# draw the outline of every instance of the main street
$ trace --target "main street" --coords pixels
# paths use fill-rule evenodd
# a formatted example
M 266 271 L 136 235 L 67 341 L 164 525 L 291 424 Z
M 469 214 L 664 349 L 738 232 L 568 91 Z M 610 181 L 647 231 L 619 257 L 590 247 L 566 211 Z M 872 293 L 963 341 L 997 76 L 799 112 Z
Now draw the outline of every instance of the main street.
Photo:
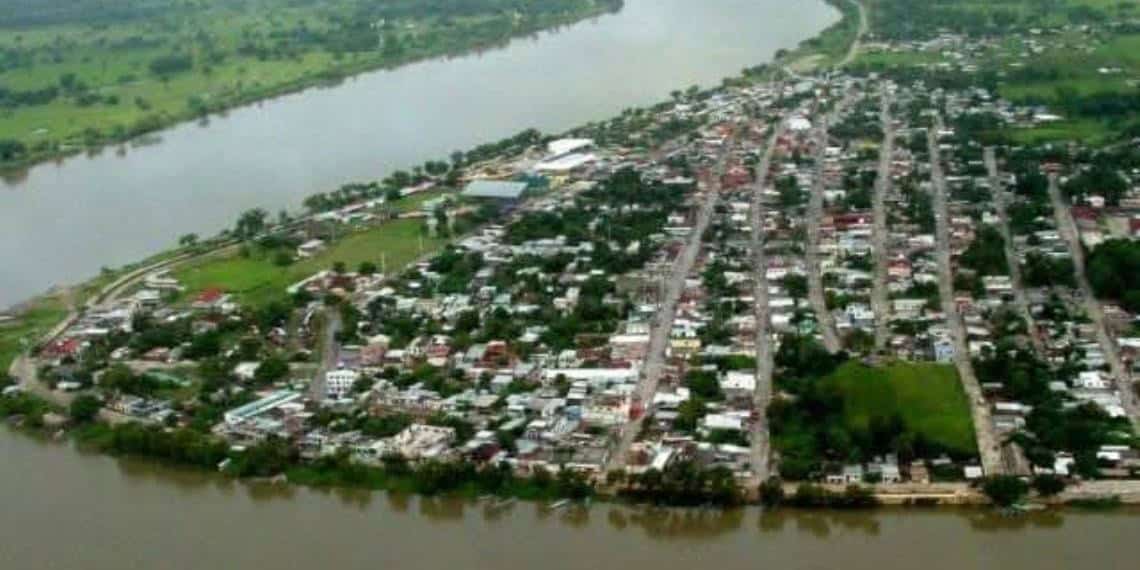
M 886 201 L 886 197 L 891 187 L 891 169 L 895 135 L 890 110 L 892 101 L 890 93 L 885 83 L 881 90 L 880 122 L 884 137 L 880 150 L 878 169 L 872 199 L 873 220 L 872 233 L 872 245 L 874 260 L 873 284 L 871 298 L 872 308 L 875 315 L 875 346 L 878 351 L 883 351 L 886 347 L 889 337 L 889 322 L 890 311 L 887 286 L 889 252 L 887 242 L 888 235 Z
M 1029 308 L 1030 304 L 1027 298 L 1024 286 L 1019 257 L 1016 253 L 1007 210 L 1007 203 L 1010 195 L 1004 188 L 999 178 L 996 156 L 993 147 L 985 147 L 984 152 L 984 160 L 987 170 L 991 194 L 1000 221 L 998 228 L 1003 238 L 1006 259 L 1009 269 L 1016 306 L 1019 313 L 1026 324 L 1029 337 L 1038 354 L 1046 354 L 1044 344 L 1040 336 L 1036 322 Z
M 681 252 L 674 261 L 672 269 L 665 284 L 660 306 L 650 330 L 650 337 L 646 359 L 642 367 L 638 384 L 633 393 L 633 402 L 642 406 L 644 411 L 629 419 L 620 431 L 617 443 L 610 453 L 607 466 L 610 471 L 624 468 L 630 448 L 641 431 L 645 418 L 650 415 L 652 403 L 665 366 L 667 345 L 669 341 L 678 303 L 685 287 L 685 282 L 695 264 L 701 249 L 702 239 L 710 224 L 716 206 L 720 199 L 721 181 L 729 157 L 735 145 L 735 132 L 722 149 L 722 153 L 710 174 L 710 181 L 702 190 L 700 198 L 702 202 L 698 211 L 696 222 Z
M 807 266 L 810 303 L 815 314 L 824 347 L 833 354 L 841 350 L 841 343 L 835 327 L 834 318 L 827 306 L 819 258 L 819 238 L 820 224 L 823 214 L 824 190 L 825 154 L 828 143 L 828 131 L 829 117 L 822 116 L 816 131 L 815 168 L 806 216 L 806 238 L 805 259 Z
M 770 175 L 770 166 L 778 141 L 784 130 L 784 123 L 782 118 L 772 132 L 757 168 L 751 203 L 751 246 L 754 257 L 754 298 L 756 367 L 755 371 L 756 385 L 754 393 L 753 410 L 754 416 L 751 428 L 751 468 L 756 482 L 766 481 L 771 474 L 770 455 L 770 443 L 767 410 L 772 393 L 773 358 L 769 308 L 769 285 L 767 279 L 767 264 L 763 224 L 763 193 Z
M 317 402 L 322 402 L 328 397 L 327 378 L 327 373 L 338 368 L 340 353 L 340 347 L 336 338 L 342 327 L 342 319 L 339 310 L 335 307 L 327 307 L 322 309 L 323 322 L 322 326 L 321 353 L 321 363 L 314 375 L 309 387 L 309 397 Z
M 1079 232 L 1066 199 L 1062 195 L 1056 175 L 1050 174 L 1049 179 L 1048 190 L 1052 203 L 1057 229 L 1067 244 L 1073 263 L 1077 281 L 1082 295 L 1087 315 L 1093 322 L 1098 342 L 1109 365 L 1111 376 L 1121 395 L 1122 404 L 1134 427 L 1140 430 L 1140 404 L 1133 389 L 1133 381 L 1120 356 L 1118 348 L 1113 338 L 1109 335 L 1102 308 L 1087 277 L 1085 251 L 1080 241 Z
M 937 116 L 927 134 L 931 175 L 933 207 L 936 224 L 935 245 L 939 273 L 938 288 L 946 323 L 949 327 L 954 349 L 953 360 L 970 405 L 980 457 L 985 475 L 997 475 L 1006 472 L 1001 451 L 988 406 L 972 366 L 962 319 L 955 302 L 950 244 L 949 211 L 946 184 L 940 156 L 937 133 L 943 129 L 941 116 Z

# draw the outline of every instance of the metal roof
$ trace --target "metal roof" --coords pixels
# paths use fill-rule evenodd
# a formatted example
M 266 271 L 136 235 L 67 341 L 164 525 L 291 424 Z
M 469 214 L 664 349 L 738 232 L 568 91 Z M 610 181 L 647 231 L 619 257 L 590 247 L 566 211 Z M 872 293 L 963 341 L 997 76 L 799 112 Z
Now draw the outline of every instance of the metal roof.
M 469 183 L 464 190 L 462 196 L 480 198 L 513 199 L 519 199 L 528 186 L 526 182 L 499 181 L 488 180 L 476 180 Z

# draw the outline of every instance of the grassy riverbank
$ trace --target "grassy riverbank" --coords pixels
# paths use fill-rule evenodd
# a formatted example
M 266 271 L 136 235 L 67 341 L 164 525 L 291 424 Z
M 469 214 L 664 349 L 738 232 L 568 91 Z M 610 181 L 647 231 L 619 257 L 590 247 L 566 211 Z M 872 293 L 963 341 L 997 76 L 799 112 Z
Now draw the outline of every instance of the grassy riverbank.
M 25 309 L 8 321 L 0 322 L 0 377 L 6 374 L 15 358 L 25 349 L 25 342 L 30 345 L 66 317 L 67 309 L 65 301 L 61 295 L 53 294 L 40 297 L 26 304 Z
M 185 121 L 317 85 L 333 83 L 358 73 L 499 46 L 513 39 L 621 9 L 622 0 L 535 0 L 513 3 L 509 11 L 496 0 L 480 0 L 457 6 L 447 2 L 392 0 L 358 3 L 345 0 L 326 1 L 252 0 L 245 2 L 214 0 L 191 5 L 169 0 L 106 7 L 94 2 L 45 1 L 15 7 L 0 18 L 0 168 L 16 168 L 75 152 L 117 143 Z

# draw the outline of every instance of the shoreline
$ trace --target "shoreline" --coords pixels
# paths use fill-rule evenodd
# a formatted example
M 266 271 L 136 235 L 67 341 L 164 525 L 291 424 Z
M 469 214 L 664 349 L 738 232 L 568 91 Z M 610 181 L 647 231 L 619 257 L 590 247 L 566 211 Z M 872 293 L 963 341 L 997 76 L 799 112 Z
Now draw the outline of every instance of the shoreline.
M 1127 494 L 1106 495 L 1103 488 L 1128 482 L 1106 480 L 1087 482 L 1068 488 L 1058 497 L 1026 499 L 1013 507 L 1004 508 L 993 505 L 981 491 L 966 483 L 948 482 L 923 485 L 911 483 L 860 485 L 875 498 L 875 503 L 852 506 L 811 506 L 785 502 L 775 506 L 765 506 L 754 492 L 747 493 L 741 502 L 729 505 L 703 504 L 694 505 L 672 504 L 632 498 L 605 486 L 596 487 L 587 497 L 574 497 L 564 494 L 535 495 L 508 491 L 486 493 L 467 486 L 434 494 L 409 489 L 410 477 L 385 485 L 323 483 L 316 479 L 297 475 L 306 472 L 304 466 L 294 468 L 274 477 L 244 477 L 178 463 L 143 454 L 119 453 L 103 449 L 79 428 L 51 430 L 19 425 L 9 421 L 3 425 L 13 436 L 33 438 L 43 443 L 71 446 L 70 452 L 90 453 L 118 461 L 137 461 L 159 469 L 158 477 L 175 473 L 205 477 L 212 481 L 228 481 L 252 488 L 304 489 L 314 491 L 350 491 L 374 494 L 393 494 L 424 499 L 444 499 L 480 502 L 488 498 L 548 506 L 560 503 L 581 507 L 596 503 L 604 505 L 701 511 L 709 509 L 719 512 L 757 508 L 765 512 L 822 513 L 901 511 L 920 511 L 931 512 L 960 511 L 1019 516 L 1040 512 L 1053 513 L 1114 512 L 1140 515 L 1140 481 Z M 845 490 L 844 486 L 799 482 L 783 482 L 782 486 L 787 497 L 791 497 L 802 484 L 840 496 Z
M 874 498 L 876 504 L 854 507 L 860 509 L 904 506 L 921 507 L 971 506 L 975 507 L 989 504 L 988 499 L 977 489 L 965 483 L 858 486 Z M 1061 502 L 1028 500 L 1029 504 L 1042 505 L 1049 507 L 1089 508 L 1099 500 L 1104 508 L 1140 504 L 1140 482 L 1133 488 L 1127 485 L 1124 493 L 1105 494 L 1117 481 L 1099 481 L 1074 487 L 1066 491 L 1068 502 L 1062 495 Z M 113 292 L 119 282 L 133 275 L 149 272 L 156 265 L 179 263 L 183 255 L 192 258 L 215 254 L 228 245 L 221 241 L 210 244 L 210 248 L 190 253 L 182 249 L 161 252 L 145 260 L 113 272 L 112 283 L 92 295 L 90 299 L 96 301 Z M 188 468 L 169 460 L 145 454 L 117 453 L 92 443 L 92 439 L 84 436 L 84 425 L 66 431 L 69 440 L 80 446 L 90 445 L 104 455 L 141 458 L 172 468 Z M 321 484 L 318 478 L 287 480 L 287 485 L 326 489 L 353 489 L 399 491 L 395 486 L 408 483 L 409 476 L 386 486 L 353 485 L 338 481 L 332 484 Z M 668 506 L 648 501 L 630 501 L 619 493 L 615 493 L 612 485 L 594 487 L 589 497 L 595 497 L 604 502 L 614 501 L 626 504 Z M 841 10 L 843 19 L 820 34 L 817 38 L 829 33 L 846 33 L 851 15 L 851 10 Z M 562 495 L 546 496 L 538 498 L 508 493 L 499 496 L 538 502 L 566 497 Z M 756 489 L 744 488 L 742 506 L 759 504 Z M 814 487 L 838 496 L 851 487 L 810 484 Z M 440 494 L 414 493 L 423 496 L 464 497 L 472 490 L 461 488 L 453 492 Z M 814 507 L 791 505 L 784 508 L 811 510 L 853 510 L 834 506 Z M 784 494 L 791 497 L 804 483 L 783 483 Z M 285 472 L 302 473 L 308 467 L 292 465 Z M 257 483 L 260 478 L 236 477 L 240 482 Z M 864 10 L 855 11 L 855 18 L 865 17 Z M 830 4 L 835 6 L 843 0 L 826 0 Z M 40 296 L 23 303 L 31 304 L 44 296 Z M 210 469 L 195 469 L 195 471 L 209 473 Z M 730 509 L 738 505 L 729 505 L 718 508 Z M 853 40 L 857 43 L 861 37 L 857 34 Z M 91 286 L 89 281 L 77 287 Z M 774 64 L 785 63 L 781 57 Z M 28 425 L 28 431 L 35 430 Z
M 370 73 L 389 71 L 434 60 L 443 60 L 477 55 L 483 52 L 507 47 L 513 42 L 564 27 L 577 25 L 624 9 L 624 4 L 615 11 L 600 5 L 593 10 L 579 14 L 574 14 L 528 28 L 513 31 L 508 37 L 492 41 L 476 42 L 459 49 L 431 54 L 419 54 L 396 61 L 386 62 L 369 61 L 345 64 L 313 73 L 307 76 L 239 95 L 231 99 L 212 104 L 200 111 L 187 109 L 181 112 L 152 115 L 160 120 L 148 123 L 141 128 L 132 127 L 122 136 L 108 135 L 93 146 L 77 146 L 73 148 L 58 148 L 28 155 L 13 161 L 0 162 L 0 179 L 23 178 L 33 169 L 52 163 L 56 164 L 84 154 L 97 155 L 112 147 L 135 144 L 145 145 L 150 137 L 160 137 L 162 132 L 190 123 L 222 116 L 231 111 L 314 89 L 336 87 L 348 80 Z

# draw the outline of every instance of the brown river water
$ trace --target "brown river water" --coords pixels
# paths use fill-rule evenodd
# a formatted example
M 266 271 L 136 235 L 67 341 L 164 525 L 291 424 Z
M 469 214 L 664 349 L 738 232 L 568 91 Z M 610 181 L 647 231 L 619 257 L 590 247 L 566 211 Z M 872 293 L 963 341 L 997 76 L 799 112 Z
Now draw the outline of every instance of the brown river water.
M 1086 568 L 1135 569 L 1136 537 L 1140 536 L 1140 516 L 1131 511 L 1042 513 L 1009 519 L 983 510 L 882 510 L 864 513 L 784 511 L 766 514 L 754 508 L 729 511 L 650 509 L 596 503 L 589 508 L 550 513 L 544 505 L 520 502 L 495 514 L 478 503 L 449 499 L 425 499 L 355 491 L 321 491 L 283 486 L 247 485 L 206 473 L 181 471 L 144 462 L 84 453 L 65 443 L 50 442 L 0 427 L 0 568 L 5 569 L 150 569 L 345 568 L 518 570 L 543 569 L 649 568 L 667 570 L 758 568 L 879 570 L 890 569 L 956 570 L 971 569 L 1036 570 Z

